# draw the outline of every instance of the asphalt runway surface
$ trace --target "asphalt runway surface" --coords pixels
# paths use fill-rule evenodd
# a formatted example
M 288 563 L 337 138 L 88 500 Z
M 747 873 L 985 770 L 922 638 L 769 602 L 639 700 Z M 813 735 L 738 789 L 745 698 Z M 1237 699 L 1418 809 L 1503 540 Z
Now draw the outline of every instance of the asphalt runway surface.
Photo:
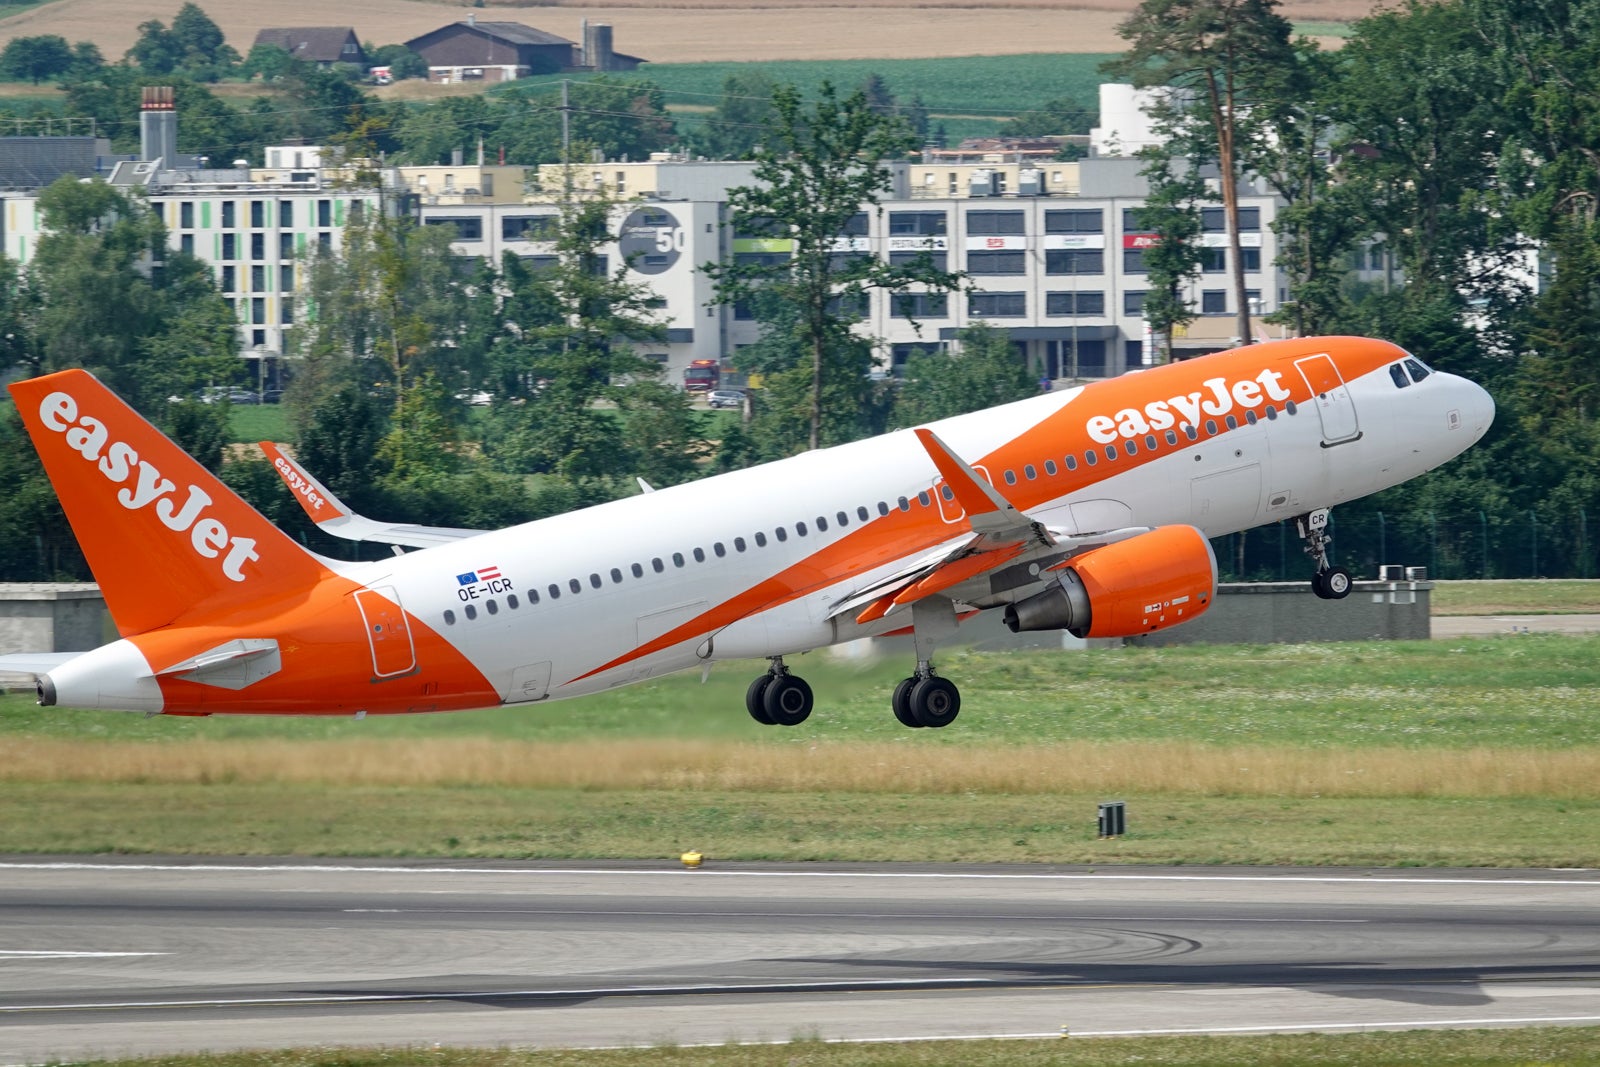
M 863 1040 L 1316 1030 L 1600 1023 L 1600 871 L 1457 871 L 1066 868 L 716 865 L 693 872 L 665 864 L 322 863 L 228 860 L 30 861 L 0 862 L 0 1064 L 190 1050 L 349 1044 L 587 1046 L 822 1039 Z

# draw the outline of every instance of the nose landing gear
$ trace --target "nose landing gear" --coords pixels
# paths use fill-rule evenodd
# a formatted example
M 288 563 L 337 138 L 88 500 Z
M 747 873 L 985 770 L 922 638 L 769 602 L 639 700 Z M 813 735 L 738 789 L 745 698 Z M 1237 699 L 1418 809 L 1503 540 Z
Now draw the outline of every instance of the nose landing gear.
M 1327 532 L 1330 509 L 1323 508 L 1296 519 L 1297 533 L 1305 541 L 1305 551 L 1317 566 L 1311 581 L 1312 590 L 1317 597 L 1327 600 L 1344 599 L 1352 589 L 1352 578 L 1348 570 L 1330 565 L 1327 550 L 1330 539 Z

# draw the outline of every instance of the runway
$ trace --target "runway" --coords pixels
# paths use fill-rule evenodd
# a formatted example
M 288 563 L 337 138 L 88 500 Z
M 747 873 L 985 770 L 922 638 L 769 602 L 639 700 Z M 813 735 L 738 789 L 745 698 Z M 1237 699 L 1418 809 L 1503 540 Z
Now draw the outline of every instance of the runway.
M 1600 871 L 1438 872 L 1363 870 L 933 868 L 717 864 L 692 872 L 664 864 L 360 863 L 21 860 L 0 863 L 0 1064 L 207 1049 L 355 1044 L 583 1046 L 788 1040 L 797 1037 L 864 1040 L 1311 1030 L 1600 1023 Z

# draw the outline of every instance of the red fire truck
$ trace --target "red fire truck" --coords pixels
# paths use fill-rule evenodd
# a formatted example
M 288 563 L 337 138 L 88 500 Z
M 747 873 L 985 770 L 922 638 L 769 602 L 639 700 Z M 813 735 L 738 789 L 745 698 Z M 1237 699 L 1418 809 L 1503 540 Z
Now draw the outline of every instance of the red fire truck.
M 704 393 L 717 388 L 720 382 L 720 370 L 719 361 L 712 359 L 695 359 L 684 369 L 684 388 L 687 393 Z

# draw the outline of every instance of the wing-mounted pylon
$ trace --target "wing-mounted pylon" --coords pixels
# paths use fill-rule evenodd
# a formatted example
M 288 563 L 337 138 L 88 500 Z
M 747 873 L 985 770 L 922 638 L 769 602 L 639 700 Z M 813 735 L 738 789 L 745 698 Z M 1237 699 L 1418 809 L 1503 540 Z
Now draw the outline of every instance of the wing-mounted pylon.
M 356 514 L 336 496 L 272 442 L 260 442 L 260 446 L 299 504 L 320 530 L 343 539 L 422 548 L 438 546 L 482 534 L 483 530 L 385 523 Z

